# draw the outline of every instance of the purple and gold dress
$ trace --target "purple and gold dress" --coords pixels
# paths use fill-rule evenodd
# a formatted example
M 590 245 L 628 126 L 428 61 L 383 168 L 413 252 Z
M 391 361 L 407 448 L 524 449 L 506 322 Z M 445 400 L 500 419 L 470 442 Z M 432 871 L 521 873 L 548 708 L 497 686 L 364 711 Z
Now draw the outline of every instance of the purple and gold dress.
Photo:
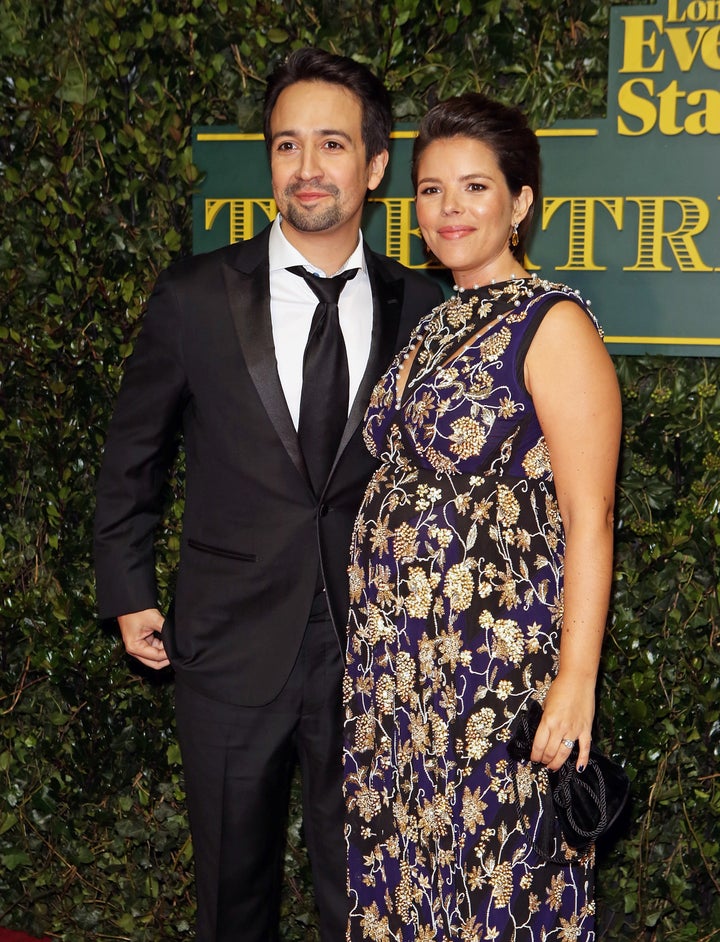
M 346 830 L 350 908 L 348 940 L 380 942 L 536 942 L 594 940 L 593 846 L 580 853 L 565 846 L 547 812 L 547 774 L 540 766 L 514 766 L 506 747 L 513 718 L 529 699 L 543 700 L 556 673 L 563 614 L 564 535 L 546 443 L 523 379 L 525 353 L 547 310 L 561 299 L 585 304 L 570 288 L 533 277 L 465 291 L 441 305 L 420 322 L 409 343 L 415 356 L 399 403 L 398 373 L 409 348 L 400 353 L 374 390 L 366 417 L 365 441 L 382 464 L 369 483 L 354 529 L 349 571 L 351 603 L 344 689 Z M 538 851 L 539 832 L 552 837 L 552 855 Z

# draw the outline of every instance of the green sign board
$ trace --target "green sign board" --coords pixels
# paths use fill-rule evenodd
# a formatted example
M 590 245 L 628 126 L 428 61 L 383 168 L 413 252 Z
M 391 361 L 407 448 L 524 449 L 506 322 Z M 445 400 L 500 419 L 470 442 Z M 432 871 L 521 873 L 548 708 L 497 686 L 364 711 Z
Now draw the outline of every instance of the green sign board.
M 615 6 L 611 11 L 607 117 L 594 121 L 565 121 L 539 132 L 543 165 L 543 193 L 526 266 L 549 279 L 567 282 L 591 300 L 612 352 L 720 355 L 720 0 L 665 0 L 653 6 Z M 199 253 L 254 235 L 275 216 L 266 151 L 260 134 L 243 134 L 234 129 L 211 126 L 194 129 L 192 157 L 204 175 L 193 208 L 194 250 Z M 418 269 L 427 265 L 415 216 L 408 168 L 414 130 L 398 128 L 393 135 L 389 172 L 368 203 L 362 229 L 372 247 Z

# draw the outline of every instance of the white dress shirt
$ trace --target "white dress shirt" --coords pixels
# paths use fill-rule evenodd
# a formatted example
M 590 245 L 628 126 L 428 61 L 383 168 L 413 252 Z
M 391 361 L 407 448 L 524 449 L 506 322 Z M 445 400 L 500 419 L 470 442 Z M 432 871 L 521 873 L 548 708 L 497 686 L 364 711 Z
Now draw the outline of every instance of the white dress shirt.
M 304 279 L 286 270 L 289 266 L 302 265 L 317 276 L 330 277 L 349 268 L 359 268 L 357 275 L 345 285 L 339 300 L 339 320 L 346 347 L 349 372 L 349 409 L 355 397 L 369 358 L 373 323 L 373 310 L 371 286 L 365 263 L 362 234 L 356 248 L 338 272 L 326 273 L 310 263 L 288 242 L 282 231 L 280 214 L 272 225 L 269 238 L 270 304 L 272 329 L 278 372 L 285 398 L 296 429 L 298 428 L 302 379 L 303 356 L 314 312 L 318 303 L 317 297 Z

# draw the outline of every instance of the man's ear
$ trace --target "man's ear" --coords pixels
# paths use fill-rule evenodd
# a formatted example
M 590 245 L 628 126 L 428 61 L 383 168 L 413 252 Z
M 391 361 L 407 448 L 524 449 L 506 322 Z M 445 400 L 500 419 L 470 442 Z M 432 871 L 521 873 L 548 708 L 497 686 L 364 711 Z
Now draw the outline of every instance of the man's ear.
M 368 166 L 368 179 L 367 188 L 370 190 L 375 190 L 382 180 L 389 160 L 389 153 L 386 148 L 370 160 Z

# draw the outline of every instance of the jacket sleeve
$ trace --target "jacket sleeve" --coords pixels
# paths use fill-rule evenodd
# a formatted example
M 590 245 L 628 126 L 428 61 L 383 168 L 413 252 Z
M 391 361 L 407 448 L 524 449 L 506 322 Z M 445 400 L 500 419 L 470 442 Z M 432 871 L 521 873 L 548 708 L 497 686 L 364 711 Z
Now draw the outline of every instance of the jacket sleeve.
M 182 320 L 175 296 L 172 277 L 166 272 L 161 275 L 149 302 L 142 328 L 127 366 L 108 431 L 103 459 L 97 484 L 94 544 L 98 607 L 102 619 L 158 606 L 153 551 L 154 533 L 163 509 L 163 496 L 183 411 L 188 397 L 187 380 L 182 358 Z

